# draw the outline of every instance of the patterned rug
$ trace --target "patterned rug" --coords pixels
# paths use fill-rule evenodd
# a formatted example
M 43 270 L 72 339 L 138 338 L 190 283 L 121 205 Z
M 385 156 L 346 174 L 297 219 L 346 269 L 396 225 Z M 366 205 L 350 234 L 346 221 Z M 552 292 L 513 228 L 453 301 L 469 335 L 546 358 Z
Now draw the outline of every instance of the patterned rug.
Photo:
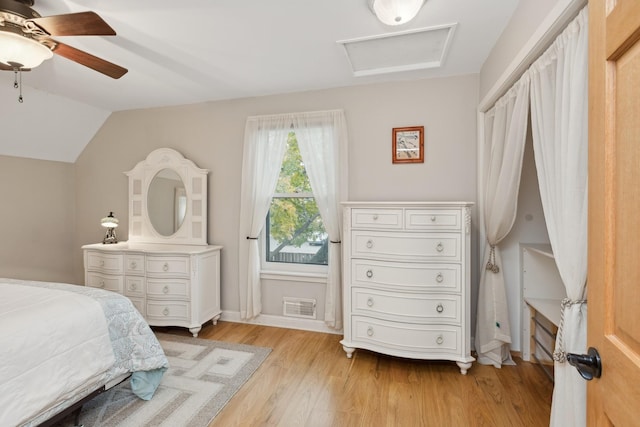
M 79 422 L 86 427 L 140 427 L 144 426 L 191 427 L 206 427 L 267 357 L 271 350 L 267 348 L 236 344 L 157 333 L 158 338 L 169 360 L 170 368 L 164 375 L 160 386 L 151 401 L 144 401 L 136 397 L 131 391 L 128 380 L 100 395 L 83 406 Z M 73 426 L 73 420 L 69 419 L 63 426 Z

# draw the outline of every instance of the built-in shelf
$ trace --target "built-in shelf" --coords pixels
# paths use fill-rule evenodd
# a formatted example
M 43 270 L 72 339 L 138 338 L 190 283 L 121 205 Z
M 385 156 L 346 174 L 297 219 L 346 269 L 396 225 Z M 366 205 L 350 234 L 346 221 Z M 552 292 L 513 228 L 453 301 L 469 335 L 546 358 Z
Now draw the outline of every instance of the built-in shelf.
M 522 303 L 522 358 L 526 361 L 534 360 L 540 363 L 548 376 L 552 379 L 553 375 L 547 366 L 552 364 L 552 355 L 555 344 L 555 332 L 560 322 L 561 314 L 561 302 L 566 296 L 566 291 L 557 268 L 550 244 L 524 244 L 520 243 L 520 252 Z

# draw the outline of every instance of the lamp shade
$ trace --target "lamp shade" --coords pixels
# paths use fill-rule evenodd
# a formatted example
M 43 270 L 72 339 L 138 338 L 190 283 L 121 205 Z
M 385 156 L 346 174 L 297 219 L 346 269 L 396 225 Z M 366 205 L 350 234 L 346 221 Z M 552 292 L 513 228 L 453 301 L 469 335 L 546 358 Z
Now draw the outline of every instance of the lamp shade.
M 408 22 L 414 18 L 423 6 L 425 0 L 370 0 L 370 7 L 379 20 L 384 24 L 392 26 L 404 24 Z
M 32 39 L 7 31 L 0 31 L 0 62 L 9 65 L 18 64 L 23 68 L 34 68 L 38 66 L 45 60 L 50 59 L 53 55 L 52 51 L 47 47 Z
M 118 227 L 119 220 L 113 216 L 113 212 L 111 212 L 108 216 L 101 219 L 101 225 L 106 228 L 114 228 Z

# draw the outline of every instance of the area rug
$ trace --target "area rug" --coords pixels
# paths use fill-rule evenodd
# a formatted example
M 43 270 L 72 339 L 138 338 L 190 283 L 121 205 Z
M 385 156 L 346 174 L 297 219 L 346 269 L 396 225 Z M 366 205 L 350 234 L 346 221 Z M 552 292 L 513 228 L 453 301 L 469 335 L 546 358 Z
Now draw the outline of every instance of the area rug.
M 144 401 L 136 397 L 131 391 L 128 380 L 100 395 L 84 405 L 80 417 L 80 423 L 86 427 L 140 427 L 144 426 L 191 427 L 206 427 L 240 388 L 251 376 L 266 358 L 272 349 L 157 333 L 158 338 L 169 360 L 170 368 L 164 375 L 160 386 L 151 401 Z M 73 426 L 71 418 L 68 425 Z

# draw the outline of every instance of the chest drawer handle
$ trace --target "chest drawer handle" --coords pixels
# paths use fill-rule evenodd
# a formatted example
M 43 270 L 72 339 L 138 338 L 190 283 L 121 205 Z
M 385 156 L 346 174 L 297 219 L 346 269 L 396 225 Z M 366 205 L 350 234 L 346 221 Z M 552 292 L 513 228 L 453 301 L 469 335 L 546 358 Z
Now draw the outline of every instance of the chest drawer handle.
M 103 260 L 100 261 L 100 266 L 103 267 L 105 266 L 105 261 Z
M 374 303 L 374 301 L 372 297 L 369 297 L 367 300 L 367 306 L 369 307 L 373 307 Z
M 370 338 L 371 337 L 375 334 L 374 333 L 373 327 L 369 326 L 367 330 L 367 334 Z
M 436 308 L 436 311 L 439 313 L 443 313 L 444 309 L 443 305 L 440 303 L 439 303 Z
M 105 287 L 105 283 L 104 281 L 100 281 L 99 286 L 100 288 L 104 288 Z
M 137 286 L 135 283 L 133 283 L 130 285 L 130 289 L 132 290 L 136 290 Z
M 436 282 L 438 283 L 442 283 L 444 279 L 442 273 L 438 273 L 436 277 Z
M 436 216 L 431 216 L 430 220 L 432 221 L 430 222 L 435 222 L 436 220 Z
M 373 272 L 370 268 L 369 270 L 367 270 L 366 274 L 367 278 L 372 278 L 373 276 Z
M 163 292 L 164 294 L 168 294 L 169 292 L 169 288 L 168 286 L 164 286 L 163 288 Z
M 130 264 L 130 268 L 133 270 L 135 270 L 137 268 L 137 264 L 136 261 L 132 261 Z
M 166 306 L 162 312 L 164 316 L 168 316 L 169 314 L 169 310 Z
M 437 252 L 442 252 L 444 249 L 444 247 L 442 243 L 440 241 L 436 247 Z
M 374 214 L 373 217 L 374 222 L 376 220 L 378 220 L 378 214 Z
M 436 338 L 436 342 L 438 345 L 442 345 L 444 341 L 444 339 L 442 335 L 440 335 Z
M 371 239 L 367 241 L 366 246 L 367 248 L 371 249 L 374 245 L 373 241 Z
M 163 271 L 167 272 L 169 270 L 169 266 L 168 263 L 165 262 L 163 266 Z

